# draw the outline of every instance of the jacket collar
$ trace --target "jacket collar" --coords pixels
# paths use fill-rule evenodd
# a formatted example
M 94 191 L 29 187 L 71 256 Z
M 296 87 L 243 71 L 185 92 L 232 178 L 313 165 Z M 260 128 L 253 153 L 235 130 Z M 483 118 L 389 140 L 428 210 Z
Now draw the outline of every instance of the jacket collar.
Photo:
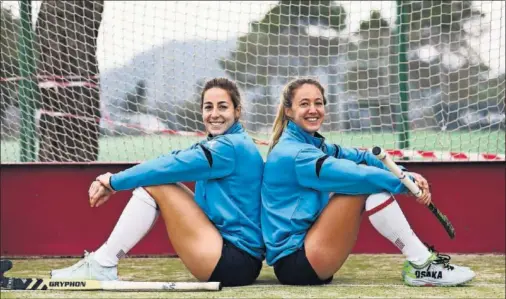
M 285 132 L 293 137 L 297 140 L 306 143 L 311 144 L 318 148 L 319 148 L 324 144 L 325 138 L 317 132 L 315 132 L 314 136 L 309 133 L 305 131 L 299 126 L 293 122 L 288 120 L 288 124 L 285 130 Z
M 237 133 L 243 133 L 244 131 L 244 129 L 241 124 L 237 121 L 234 124 L 226 130 L 222 135 L 232 134 Z M 207 140 L 209 140 L 215 137 L 217 137 L 209 134 L 207 136 Z

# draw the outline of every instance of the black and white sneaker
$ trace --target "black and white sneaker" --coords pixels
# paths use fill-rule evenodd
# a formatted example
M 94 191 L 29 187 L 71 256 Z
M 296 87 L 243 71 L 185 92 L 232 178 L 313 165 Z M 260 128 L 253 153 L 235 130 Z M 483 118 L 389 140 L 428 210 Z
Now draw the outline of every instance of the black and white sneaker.
M 469 282 L 475 277 L 475 273 L 469 268 L 449 264 L 450 256 L 438 253 L 433 250 L 431 257 L 422 265 L 416 265 L 408 261 L 405 261 L 402 272 L 402 276 L 405 283 L 410 286 L 457 286 Z

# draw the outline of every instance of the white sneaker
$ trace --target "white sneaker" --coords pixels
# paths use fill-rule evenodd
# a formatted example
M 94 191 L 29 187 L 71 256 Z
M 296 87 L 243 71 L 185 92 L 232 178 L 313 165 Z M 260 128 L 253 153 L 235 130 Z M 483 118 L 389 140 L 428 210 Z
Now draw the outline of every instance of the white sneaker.
M 405 283 L 410 286 L 455 286 L 463 284 L 470 281 L 475 277 L 475 273 L 470 268 L 457 266 L 449 264 L 450 257 L 447 255 L 432 253 L 432 255 L 424 265 L 419 266 L 407 261 L 404 264 L 402 272 L 402 276 Z
M 117 267 L 105 267 L 100 265 L 94 258 L 94 253 L 89 253 L 85 251 L 84 258 L 75 264 L 69 267 L 61 269 L 51 270 L 50 275 L 51 279 L 63 279 L 74 280 L 81 279 L 90 280 L 109 281 L 118 280 L 117 271 Z
M 81 266 L 84 261 L 84 259 L 83 259 L 69 267 L 64 268 L 60 269 L 54 269 L 50 271 L 50 277 L 57 274 L 58 273 L 62 272 L 67 271 L 67 272 L 75 268 L 77 268 Z M 85 249 L 84 253 L 84 257 L 85 257 L 89 254 Z

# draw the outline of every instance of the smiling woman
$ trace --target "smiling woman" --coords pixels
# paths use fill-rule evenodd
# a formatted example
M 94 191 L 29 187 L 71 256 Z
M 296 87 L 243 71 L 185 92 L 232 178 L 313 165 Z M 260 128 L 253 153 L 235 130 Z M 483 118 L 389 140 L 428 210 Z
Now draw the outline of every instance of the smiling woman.
M 264 247 L 260 227 L 260 188 L 263 169 L 263 160 L 256 146 L 238 121 L 241 110 L 239 91 L 235 83 L 225 78 L 216 78 L 206 82 L 201 97 L 202 116 L 209 137 L 183 150 L 178 150 L 114 174 L 108 173 L 98 176 L 89 189 L 90 207 L 98 207 L 108 201 L 112 194 L 124 190 L 134 190 L 130 199 L 107 242 L 73 266 L 51 272 L 52 278 L 69 279 L 117 280 L 117 266 L 120 258 L 124 257 L 150 230 L 161 212 L 171 242 L 176 252 L 190 272 L 199 280 L 221 282 L 225 287 L 252 284 L 259 274 L 264 256 Z M 194 193 L 179 182 L 196 181 Z
M 239 91 L 235 83 L 225 78 L 218 78 L 208 81 L 204 86 L 201 98 L 202 118 L 208 134 L 215 136 L 222 134 L 236 122 L 239 120 L 241 113 L 241 103 Z
M 399 249 L 406 258 L 402 274 L 405 283 L 414 286 L 426 285 L 439 286 L 459 285 L 474 279 L 475 273 L 468 268 L 449 265 L 450 258 L 426 247 L 412 230 L 393 195 L 409 192 L 401 181 L 393 174 L 370 152 L 327 143 L 324 137 L 318 133 L 324 119 L 326 101 L 322 85 L 314 79 L 302 78 L 289 82 L 284 88 L 274 125 L 269 151 L 265 165 L 261 192 L 262 200 L 262 212 L 261 223 L 266 249 L 266 260 L 268 265 L 273 265 L 276 276 L 281 283 L 293 285 L 317 285 L 330 283 L 334 275 L 343 265 L 355 244 L 364 210 L 366 211 L 373 227 Z M 417 201 L 427 206 L 432 200 L 427 180 L 417 173 L 408 173 L 424 194 Z M 285 176 L 278 176 L 281 168 Z
M 323 95 L 323 89 L 318 85 L 304 83 L 300 86 L 301 88 L 297 92 L 296 97 L 299 99 L 293 103 L 294 109 L 284 107 L 286 115 L 295 122 L 299 124 L 306 132 L 313 134 L 318 131 L 323 122 L 325 113 L 325 107 L 326 101 Z
M 269 145 L 269 153 L 277 143 L 284 129 L 287 125 L 289 119 L 295 121 L 309 133 L 313 134 L 318 130 L 324 121 L 326 100 L 323 86 L 316 80 L 309 78 L 303 78 L 292 81 L 285 86 L 279 106 L 277 115 L 273 125 L 272 133 Z M 298 101 L 293 100 L 296 90 Z M 296 108 L 292 109 L 293 104 Z

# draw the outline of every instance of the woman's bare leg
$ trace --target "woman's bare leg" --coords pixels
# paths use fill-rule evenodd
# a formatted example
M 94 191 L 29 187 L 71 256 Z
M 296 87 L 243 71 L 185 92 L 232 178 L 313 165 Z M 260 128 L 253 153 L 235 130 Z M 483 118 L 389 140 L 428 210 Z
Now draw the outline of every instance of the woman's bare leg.
M 222 237 L 218 231 L 195 201 L 193 193 L 185 186 L 181 184 L 169 184 L 167 185 L 145 187 L 146 191 L 154 198 L 158 205 L 162 216 L 172 245 L 184 264 L 193 275 L 198 279 L 202 281 L 208 280 L 216 266 L 221 256 L 223 241 Z
M 351 252 L 357 238 L 361 221 L 361 215 L 364 209 L 366 196 L 356 196 L 334 195 L 317 220 L 307 233 L 305 240 L 305 249 L 307 258 L 320 279 L 326 279 L 330 277 L 339 270 L 346 260 Z

